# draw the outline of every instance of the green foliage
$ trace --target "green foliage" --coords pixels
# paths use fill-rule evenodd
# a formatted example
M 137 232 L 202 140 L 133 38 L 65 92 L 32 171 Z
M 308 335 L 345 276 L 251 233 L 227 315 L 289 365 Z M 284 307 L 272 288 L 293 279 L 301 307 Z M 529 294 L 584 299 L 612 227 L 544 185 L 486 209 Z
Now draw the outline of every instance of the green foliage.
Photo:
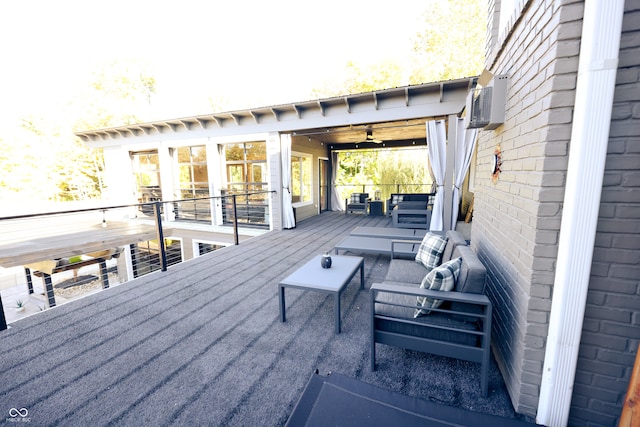
M 341 198 L 345 200 L 352 192 L 369 192 L 372 197 L 374 191 L 380 190 L 383 199 L 388 198 L 391 193 L 399 192 L 430 192 L 432 180 L 428 171 L 428 154 L 426 148 L 364 150 L 340 152 L 338 157 L 339 167 L 336 178 L 336 182 Z
M 346 95 L 406 85 L 441 81 L 479 75 L 484 67 L 484 51 L 487 21 L 485 0 L 427 0 L 423 16 L 424 30 L 416 35 L 413 41 L 413 53 L 407 62 L 411 65 L 407 66 L 386 60 L 371 65 L 364 68 L 351 60 L 345 65 L 344 80 L 326 82 L 312 91 L 313 96 L 319 98 Z
M 412 84 L 445 80 L 479 75 L 483 68 L 487 18 L 485 1 L 479 0 L 470 1 L 464 0 L 430 0 L 428 9 L 423 15 L 425 26 L 425 30 L 417 35 L 414 45 L 414 57 L 412 57 L 412 71 L 410 80 Z
M 101 150 L 90 149 L 73 135 L 72 131 L 96 129 L 132 123 L 140 121 L 147 109 L 151 94 L 155 93 L 155 79 L 145 72 L 141 65 L 134 63 L 112 63 L 101 69 L 83 96 L 79 96 L 59 110 L 42 115 L 35 114 L 22 119 L 18 130 L 12 135 L 0 141 L 0 200 L 9 201 L 24 200 L 73 201 L 100 197 L 102 186 L 103 162 Z
M 321 98 L 339 96 L 343 95 L 367 92 L 405 85 L 404 71 L 400 64 L 389 61 L 384 61 L 368 67 L 364 68 L 350 60 L 346 65 L 343 75 L 346 76 L 342 82 L 325 82 L 323 86 L 312 90 L 312 96 L 315 98 Z

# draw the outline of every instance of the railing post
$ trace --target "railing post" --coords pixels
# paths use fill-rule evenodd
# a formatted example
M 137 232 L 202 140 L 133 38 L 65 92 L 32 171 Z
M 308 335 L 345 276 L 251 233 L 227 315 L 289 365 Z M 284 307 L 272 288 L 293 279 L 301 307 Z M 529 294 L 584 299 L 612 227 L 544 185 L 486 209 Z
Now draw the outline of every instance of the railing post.
M 156 225 L 156 229 L 158 238 L 160 255 L 161 271 L 167 271 L 167 258 L 164 238 L 163 234 L 161 214 L 161 202 L 154 202 L 154 209 Z
M 235 245 L 239 245 L 238 225 L 237 216 L 237 203 L 236 196 L 235 193 L 232 197 L 233 216 L 234 220 L 233 222 L 234 230 L 234 243 Z
M 8 329 L 7 328 L 7 324 L 5 315 L 1 296 L 0 297 L 0 331 Z

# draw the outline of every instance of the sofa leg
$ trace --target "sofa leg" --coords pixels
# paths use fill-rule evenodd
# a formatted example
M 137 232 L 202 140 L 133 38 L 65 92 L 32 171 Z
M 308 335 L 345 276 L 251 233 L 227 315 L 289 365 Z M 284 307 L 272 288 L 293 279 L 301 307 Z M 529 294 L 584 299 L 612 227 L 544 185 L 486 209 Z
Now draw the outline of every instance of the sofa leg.
M 487 397 L 488 395 L 488 365 L 483 363 L 481 369 L 481 388 L 483 395 L 483 396 Z
M 372 372 L 375 371 L 376 366 L 375 365 L 375 342 L 372 342 L 371 345 L 370 357 L 371 361 L 371 370 Z

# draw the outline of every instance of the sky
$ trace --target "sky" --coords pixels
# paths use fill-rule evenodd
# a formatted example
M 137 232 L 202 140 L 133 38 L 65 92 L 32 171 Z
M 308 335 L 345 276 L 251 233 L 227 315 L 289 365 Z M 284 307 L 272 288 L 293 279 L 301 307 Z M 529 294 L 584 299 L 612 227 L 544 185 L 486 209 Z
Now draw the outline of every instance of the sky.
M 111 61 L 135 61 L 142 64 L 156 80 L 155 117 L 167 119 L 202 114 L 209 104 L 209 98 L 228 98 L 247 107 L 256 107 L 308 100 L 312 89 L 322 86 L 325 81 L 338 77 L 350 60 L 362 65 L 388 59 L 401 61 L 407 58 L 412 46 L 412 39 L 420 30 L 420 17 L 430 0 L 308 0 L 209 0 L 121 0 L 107 1 L 85 0 L 1 0 L 0 5 L 0 130 L 21 117 L 53 111 L 87 88 L 95 72 Z

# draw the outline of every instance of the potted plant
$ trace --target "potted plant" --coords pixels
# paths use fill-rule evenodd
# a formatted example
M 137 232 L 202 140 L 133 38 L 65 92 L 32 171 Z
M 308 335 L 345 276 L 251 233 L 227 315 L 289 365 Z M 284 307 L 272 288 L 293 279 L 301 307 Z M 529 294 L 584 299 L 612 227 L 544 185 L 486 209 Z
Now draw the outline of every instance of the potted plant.
M 16 300 L 16 312 L 21 312 L 25 310 L 26 304 L 27 303 L 20 299 Z

